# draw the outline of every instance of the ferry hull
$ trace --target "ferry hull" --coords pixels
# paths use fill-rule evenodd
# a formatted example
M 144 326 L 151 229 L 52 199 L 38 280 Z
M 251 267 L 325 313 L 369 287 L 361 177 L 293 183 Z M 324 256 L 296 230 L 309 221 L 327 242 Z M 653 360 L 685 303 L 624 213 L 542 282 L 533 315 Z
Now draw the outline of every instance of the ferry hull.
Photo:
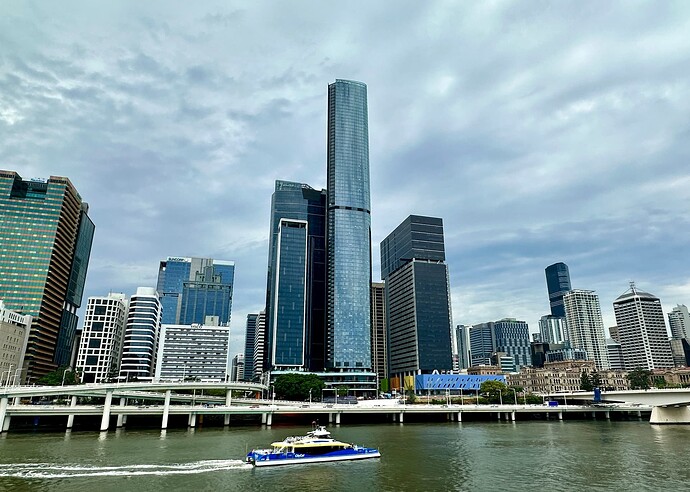
M 304 464 L 327 462 L 345 461 L 352 460 L 358 460 L 374 458 L 380 458 L 380 452 L 376 451 L 371 452 L 355 453 L 346 455 L 326 456 L 312 456 L 270 459 L 266 456 L 263 460 L 258 457 L 254 459 L 250 459 L 250 462 L 257 467 Z

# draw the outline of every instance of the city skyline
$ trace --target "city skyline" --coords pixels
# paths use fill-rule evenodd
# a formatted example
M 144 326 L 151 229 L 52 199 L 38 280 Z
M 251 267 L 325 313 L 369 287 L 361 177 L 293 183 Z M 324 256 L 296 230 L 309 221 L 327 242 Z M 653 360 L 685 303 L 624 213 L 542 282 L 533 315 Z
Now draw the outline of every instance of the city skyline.
M 138 286 L 156 286 L 156 263 L 171 253 L 236 261 L 230 355 L 243 351 L 245 314 L 264 309 L 269 233 L 270 197 L 275 179 L 287 179 L 325 189 L 326 88 L 336 77 L 360 80 L 368 85 L 373 245 L 411 213 L 444 218 L 454 327 L 513 317 L 527 321 L 533 334 L 549 308 L 543 268 L 558 261 L 568 264 L 574 289 L 595 290 L 600 299 L 605 328 L 615 324 L 612 304 L 631 280 L 660 298 L 666 314 L 677 304 L 690 304 L 690 281 L 680 266 L 687 260 L 689 173 L 685 164 L 690 144 L 684 141 L 690 76 L 687 67 L 689 12 L 685 6 L 648 4 L 634 10 L 612 4 L 604 13 L 592 2 L 543 11 L 536 5 L 410 5 L 395 11 L 396 20 L 385 32 L 372 28 L 390 13 L 390 3 L 344 13 L 337 30 L 328 29 L 328 8 L 315 4 L 303 13 L 280 12 L 282 7 L 260 3 L 236 12 L 224 6 L 193 8 L 178 3 L 163 11 L 155 6 L 126 3 L 93 9 L 73 4 L 4 7 L 0 33 L 0 167 L 18 172 L 23 178 L 67 176 L 79 191 L 96 226 L 84 298 L 119 291 L 131 296 Z M 373 281 L 381 270 L 377 248 L 372 248 Z

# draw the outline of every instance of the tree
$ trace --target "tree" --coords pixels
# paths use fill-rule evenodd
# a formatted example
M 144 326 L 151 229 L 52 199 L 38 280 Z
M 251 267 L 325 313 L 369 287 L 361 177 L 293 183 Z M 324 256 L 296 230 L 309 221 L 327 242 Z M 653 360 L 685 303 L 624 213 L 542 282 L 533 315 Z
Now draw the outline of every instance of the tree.
M 586 371 L 582 371 L 581 375 L 580 388 L 581 390 L 588 391 L 592 391 L 594 386 L 588 372 Z
M 640 368 L 638 368 L 629 372 L 626 377 L 628 380 L 630 385 L 630 389 L 645 389 L 645 390 L 650 388 L 650 380 L 652 373 L 651 371 Z
M 41 385 L 58 386 L 63 384 L 66 385 L 73 385 L 78 384 L 77 375 L 76 371 L 71 370 L 67 367 L 61 367 L 45 375 L 38 380 L 37 384 Z
M 293 374 L 284 374 L 277 377 L 274 383 L 274 390 L 278 398 L 282 399 L 300 401 L 308 401 L 310 394 L 314 397 L 321 394 L 321 390 L 325 387 L 325 383 L 315 374 L 303 374 L 295 373 Z
M 590 378 L 593 388 L 600 388 L 602 384 L 600 375 L 599 375 L 596 371 L 591 374 Z
M 501 400 L 502 395 L 507 392 L 507 385 L 500 381 L 494 380 L 489 380 L 482 383 L 480 387 L 480 392 L 487 395 L 490 402 L 497 402 Z

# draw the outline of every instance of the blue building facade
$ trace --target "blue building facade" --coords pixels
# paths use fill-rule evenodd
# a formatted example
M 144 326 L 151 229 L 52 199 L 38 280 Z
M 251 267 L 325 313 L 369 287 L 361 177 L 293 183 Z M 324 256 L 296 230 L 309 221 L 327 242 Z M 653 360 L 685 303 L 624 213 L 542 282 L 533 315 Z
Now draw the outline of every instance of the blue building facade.
M 267 329 L 264 344 L 265 370 L 288 369 L 308 369 L 314 371 L 324 370 L 324 345 L 326 313 L 326 192 L 316 190 L 303 183 L 277 180 L 275 184 L 271 210 L 271 238 L 270 242 L 267 287 L 266 316 Z
M 388 330 L 389 369 L 391 377 L 404 377 L 420 374 L 452 370 L 452 324 L 450 303 L 448 271 L 445 262 L 443 223 L 440 218 L 411 215 L 381 242 L 382 276 L 385 283 L 385 307 Z
M 218 316 L 220 324 L 224 325 L 230 323 L 235 266 L 233 261 L 216 260 L 205 258 L 169 257 L 165 260 L 160 262 L 157 287 L 160 297 L 163 313 L 162 324 L 203 324 L 206 316 Z
M 472 366 L 485 365 L 491 365 L 491 355 L 496 352 L 496 345 L 495 334 L 492 322 L 473 325 L 469 329 L 470 353 L 470 361 Z
M 565 263 L 559 262 L 546 267 L 545 272 L 551 312 L 551 316 L 565 317 L 565 310 L 563 302 L 563 295 L 567 292 L 571 290 L 571 286 L 568 267 Z
M 428 391 L 442 392 L 447 391 L 454 392 L 479 391 L 483 382 L 490 381 L 498 381 L 507 384 L 505 376 L 501 375 L 467 375 L 445 374 L 424 374 L 415 376 L 415 391 L 421 393 Z
M 326 366 L 331 369 L 360 371 L 371 369 L 370 297 L 371 271 L 370 217 L 370 188 L 367 90 L 364 83 L 339 79 L 328 86 L 327 171 L 328 205 L 327 246 L 328 257 L 327 306 L 328 319 L 327 334 Z

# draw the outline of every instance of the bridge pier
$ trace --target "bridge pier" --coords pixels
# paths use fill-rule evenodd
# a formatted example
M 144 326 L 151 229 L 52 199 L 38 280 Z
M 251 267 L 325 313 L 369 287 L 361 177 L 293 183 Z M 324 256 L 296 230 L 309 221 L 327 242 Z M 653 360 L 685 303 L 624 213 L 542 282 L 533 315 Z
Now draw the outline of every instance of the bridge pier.
M 642 412 L 638 410 L 637 413 L 638 420 L 639 418 L 641 421 L 642 417 Z
M 69 414 L 67 420 L 67 424 L 66 428 L 69 429 L 67 430 L 72 429 L 74 422 L 74 414 Z M 70 408 L 72 408 L 76 407 L 77 401 L 77 397 L 76 395 L 72 395 L 70 403 Z
M 690 424 L 690 407 L 686 406 L 678 406 L 660 407 L 656 406 L 652 408 L 650 420 L 650 424 Z
M 127 416 L 121 413 L 117 416 L 117 420 L 116 427 L 119 428 L 123 427 L 125 422 L 126 417 Z M 125 408 L 126 404 L 126 398 L 121 396 L 120 401 L 120 406 Z
M 261 416 L 261 421 L 262 425 L 266 425 L 267 421 L 267 415 L 266 413 L 262 413 Z
M 228 390 L 226 394 L 226 399 L 225 406 L 229 408 L 232 404 L 232 390 Z M 224 415 L 224 426 L 229 426 L 230 424 L 230 414 L 228 413 Z
M 7 410 L 9 398 L 5 396 L 0 399 L 0 432 L 4 432 L 5 422 L 5 421 L 7 417 Z
M 105 400 L 100 428 L 101 431 L 107 431 L 109 427 L 110 415 L 113 394 L 113 390 L 107 390 Z
M 329 420 L 329 424 L 332 424 L 334 421 L 334 415 L 333 413 L 329 413 L 328 416 Z
M 189 414 L 188 421 L 188 427 L 195 428 L 196 426 L 196 417 L 197 417 L 196 413 L 193 413 L 193 412 Z
M 405 413 L 401 412 L 399 414 L 399 423 L 402 424 L 403 424 L 404 420 L 404 414 Z
M 161 429 L 163 429 L 163 430 L 167 429 L 169 413 L 170 402 L 171 398 L 171 390 L 166 390 L 164 403 L 164 407 L 162 419 Z
M 562 421 L 563 419 L 563 413 L 564 412 L 560 411 L 558 413 L 558 419 Z
M 596 412 L 592 411 L 591 414 L 592 419 L 596 420 Z
M 336 413 L 335 416 L 335 423 L 336 425 L 340 425 L 341 421 L 341 415 L 340 413 Z
M 268 415 L 267 413 L 266 424 L 269 427 L 273 426 L 272 425 L 272 418 L 273 414 L 271 413 L 269 413 Z
M 513 411 L 511 413 L 511 421 L 515 421 L 516 419 L 516 413 L 517 412 Z
M 608 420 L 610 420 L 610 411 L 607 410 L 605 413 L 605 418 Z
M 462 412 L 457 412 L 457 420 L 458 422 L 462 422 Z

